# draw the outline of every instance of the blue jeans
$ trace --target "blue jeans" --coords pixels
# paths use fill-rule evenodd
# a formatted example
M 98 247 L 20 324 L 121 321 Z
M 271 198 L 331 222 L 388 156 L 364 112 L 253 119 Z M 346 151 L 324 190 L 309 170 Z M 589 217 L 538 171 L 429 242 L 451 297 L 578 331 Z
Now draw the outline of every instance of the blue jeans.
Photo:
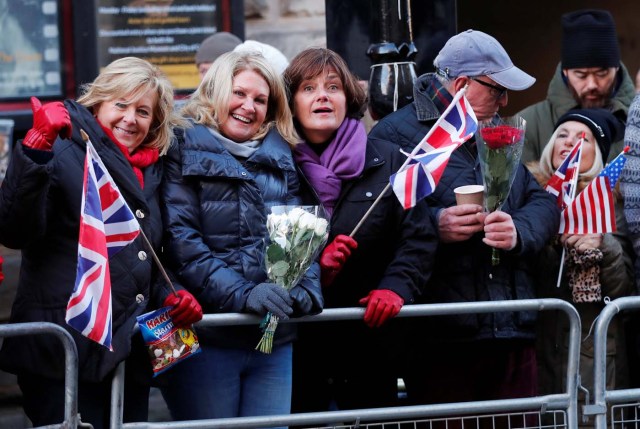
M 281 346 L 274 346 L 272 354 L 266 354 L 250 349 L 228 349 L 210 346 L 202 346 L 202 352 L 176 365 L 165 373 L 166 378 L 161 390 L 174 420 L 188 420 L 290 414 L 292 374 L 292 345 L 289 343 Z

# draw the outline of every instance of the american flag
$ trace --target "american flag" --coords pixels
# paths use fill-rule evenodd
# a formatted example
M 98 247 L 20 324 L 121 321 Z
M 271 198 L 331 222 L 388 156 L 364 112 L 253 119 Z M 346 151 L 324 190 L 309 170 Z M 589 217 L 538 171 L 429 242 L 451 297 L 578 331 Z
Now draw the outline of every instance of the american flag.
M 599 175 L 609 177 L 610 185 L 611 189 L 614 189 L 616 185 L 623 168 L 626 162 L 626 158 L 625 154 L 629 151 L 629 146 L 626 146 L 621 153 L 614 158 L 602 171 Z
M 545 188 L 550 193 L 557 197 L 557 204 L 560 209 L 567 207 L 573 200 L 575 187 L 577 183 L 578 169 L 580 162 L 582 140 L 579 140 L 554 174 L 549 180 Z
M 139 225 L 91 143 L 87 139 L 84 172 L 78 252 L 77 272 L 74 290 L 67 305 L 66 320 L 69 325 L 90 339 L 103 345 L 111 350 L 112 316 L 111 283 L 109 267 L 109 258 L 134 240 L 140 232 Z
M 452 152 L 474 135 L 477 128 L 477 120 L 471 107 L 464 95 L 464 88 L 457 93 L 449 106 L 434 125 L 426 136 L 414 149 L 408 156 L 407 162 L 394 174 L 390 178 L 392 189 L 405 209 L 412 207 L 421 199 L 433 193 L 445 169 Z
M 561 234 L 585 234 L 610 233 L 616 231 L 616 223 L 613 198 L 610 186 L 609 176 L 596 176 L 562 213 L 559 232 Z

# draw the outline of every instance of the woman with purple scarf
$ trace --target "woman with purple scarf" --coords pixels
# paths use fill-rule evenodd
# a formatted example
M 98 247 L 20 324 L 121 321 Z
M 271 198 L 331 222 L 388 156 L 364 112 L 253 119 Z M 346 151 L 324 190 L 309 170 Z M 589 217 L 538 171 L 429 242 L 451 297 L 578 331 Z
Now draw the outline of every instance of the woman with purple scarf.
M 398 355 L 401 351 L 398 321 L 390 321 L 405 303 L 413 303 L 428 279 L 436 246 L 435 229 L 424 201 L 405 211 L 391 191 L 387 190 L 375 208 L 352 238 L 351 232 L 389 182 L 389 177 L 399 169 L 405 158 L 391 142 L 369 142 L 360 119 L 366 105 L 366 94 L 341 57 L 333 51 L 322 48 L 311 48 L 300 53 L 292 60 L 284 75 L 296 129 L 304 141 L 294 147 L 294 158 L 300 171 L 304 198 L 308 204 L 322 204 L 331 216 L 329 242 L 320 259 L 325 308 L 365 306 L 364 320 L 300 325 L 298 342 L 294 345 L 293 412 L 326 411 L 332 406 L 344 409 L 395 406 L 397 401 Z

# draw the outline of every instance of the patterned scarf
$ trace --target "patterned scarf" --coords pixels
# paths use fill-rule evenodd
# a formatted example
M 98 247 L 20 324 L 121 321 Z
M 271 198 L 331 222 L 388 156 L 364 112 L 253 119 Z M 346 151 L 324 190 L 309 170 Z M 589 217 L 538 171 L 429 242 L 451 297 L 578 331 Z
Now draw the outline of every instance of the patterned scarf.
M 447 91 L 437 78 L 432 78 L 425 89 L 425 91 L 431 101 L 436 107 L 441 115 L 446 110 L 453 100 L 453 96 Z
M 319 156 L 306 142 L 296 145 L 294 151 L 294 158 L 318 195 L 328 214 L 332 213 L 340 193 L 343 182 L 354 178 L 360 175 L 364 167 L 367 138 L 365 129 L 362 123 L 356 119 L 346 118 L 338 129 L 334 138 Z
M 624 144 L 631 147 L 626 156 L 627 160 L 620 177 L 620 189 L 622 193 L 624 202 L 624 212 L 629 232 L 636 255 L 640 255 L 640 92 L 635 97 L 629 108 L 625 131 Z M 636 272 L 636 287 L 640 287 L 640 258 L 636 258 L 635 268 Z

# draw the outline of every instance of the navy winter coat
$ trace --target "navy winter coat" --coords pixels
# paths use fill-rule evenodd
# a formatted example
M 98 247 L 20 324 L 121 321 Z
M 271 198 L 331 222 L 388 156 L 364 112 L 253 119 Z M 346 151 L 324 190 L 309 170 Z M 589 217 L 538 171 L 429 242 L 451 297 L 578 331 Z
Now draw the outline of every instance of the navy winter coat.
M 496 301 L 534 298 L 536 290 L 532 274 L 534 257 L 558 231 L 559 211 L 552 196 L 541 188 L 525 167 L 520 164 L 510 194 L 502 209 L 511 215 L 518 234 L 518 244 L 512 251 L 500 251 L 500 265 L 491 266 L 491 248 L 482 242 L 483 233 L 477 233 L 469 240 L 451 243 L 440 243 L 431 279 L 425 290 L 423 302 L 431 303 L 454 302 Z M 502 338 L 534 338 L 535 312 L 503 313 L 465 314 L 434 318 L 425 318 L 425 323 L 433 323 L 431 334 L 448 340 Z M 427 84 L 423 76 L 414 89 L 418 106 L 415 102 L 382 119 L 370 133 L 370 138 L 392 141 L 410 151 L 427 133 L 439 115 L 435 106 L 423 94 Z M 428 199 L 434 219 L 438 219 L 439 210 L 456 204 L 453 189 L 459 186 L 473 184 L 482 184 L 480 166 L 473 146 L 468 142 L 454 152 L 435 191 Z
M 246 312 L 246 300 L 253 287 L 267 280 L 263 256 L 267 234 L 266 222 L 269 206 L 299 204 L 299 182 L 289 146 L 274 129 L 267 134 L 257 151 L 242 163 L 229 153 L 207 128 L 199 124 L 177 133 L 177 142 L 171 146 L 165 165 L 165 176 L 163 188 L 163 213 L 166 231 L 166 250 L 170 262 L 186 288 L 195 295 L 206 313 L 227 312 Z M 199 340 L 220 347 L 255 347 L 262 335 L 256 324 L 247 326 L 198 328 Z M 314 301 L 313 313 L 321 312 L 323 303 L 319 281 L 319 265 L 314 263 L 300 285 L 306 289 Z M 289 323 L 278 326 L 275 334 L 274 345 L 290 342 L 295 337 L 295 325 Z
M 392 190 L 388 188 L 374 210 L 361 226 L 353 238 L 357 241 L 358 247 L 348 259 L 332 285 L 324 289 L 326 307 L 357 307 L 359 300 L 375 289 L 389 289 L 399 295 L 407 305 L 415 302 L 422 292 L 430 275 L 437 245 L 437 235 L 425 200 L 421 200 L 413 209 L 405 210 L 399 202 Z M 389 183 L 389 177 L 396 173 L 406 158 L 393 143 L 379 142 L 375 145 L 368 141 L 366 148 L 364 171 L 357 178 L 343 183 L 330 223 L 329 243 L 339 234 L 349 235 L 373 203 Z M 309 185 L 303 187 L 307 200 L 317 204 L 317 198 Z
M 71 139 L 57 139 L 51 152 L 33 150 L 17 144 L 8 172 L 0 190 L 0 241 L 8 247 L 22 249 L 22 263 L 18 289 L 11 316 L 11 323 L 38 321 L 53 322 L 67 329 L 75 340 L 79 355 L 79 376 L 81 381 L 97 382 L 102 380 L 130 353 L 132 332 L 137 316 L 147 311 L 151 300 L 153 309 L 161 304 L 168 293 L 168 288 L 158 271 L 141 236 L 109 259 L 112 289 L 112 311 L 113 317 L 112 352 L 83 336 L 65 323 L 66 306 L 74 287 L 77 259 L 80 211 L 86 146 L 80 135 L 81 128 L 86 132 L 146 235 L 156 249 L 160 248 L 162 229 L 158 190 L 162 175 L 161 162 L 144 169 L 144 191 L 140 186 L 129 163 L 122 153 L 103 131 L 93 116 L 87 109 L 73 101 L 65 101 L 74 128 Z M 64 374 L 64 355 L 60 341 L 48 335 L 32 335 L 5 339 L 0 356 L 1 369 L 16 373 L 24 372 L 62 379 Z

